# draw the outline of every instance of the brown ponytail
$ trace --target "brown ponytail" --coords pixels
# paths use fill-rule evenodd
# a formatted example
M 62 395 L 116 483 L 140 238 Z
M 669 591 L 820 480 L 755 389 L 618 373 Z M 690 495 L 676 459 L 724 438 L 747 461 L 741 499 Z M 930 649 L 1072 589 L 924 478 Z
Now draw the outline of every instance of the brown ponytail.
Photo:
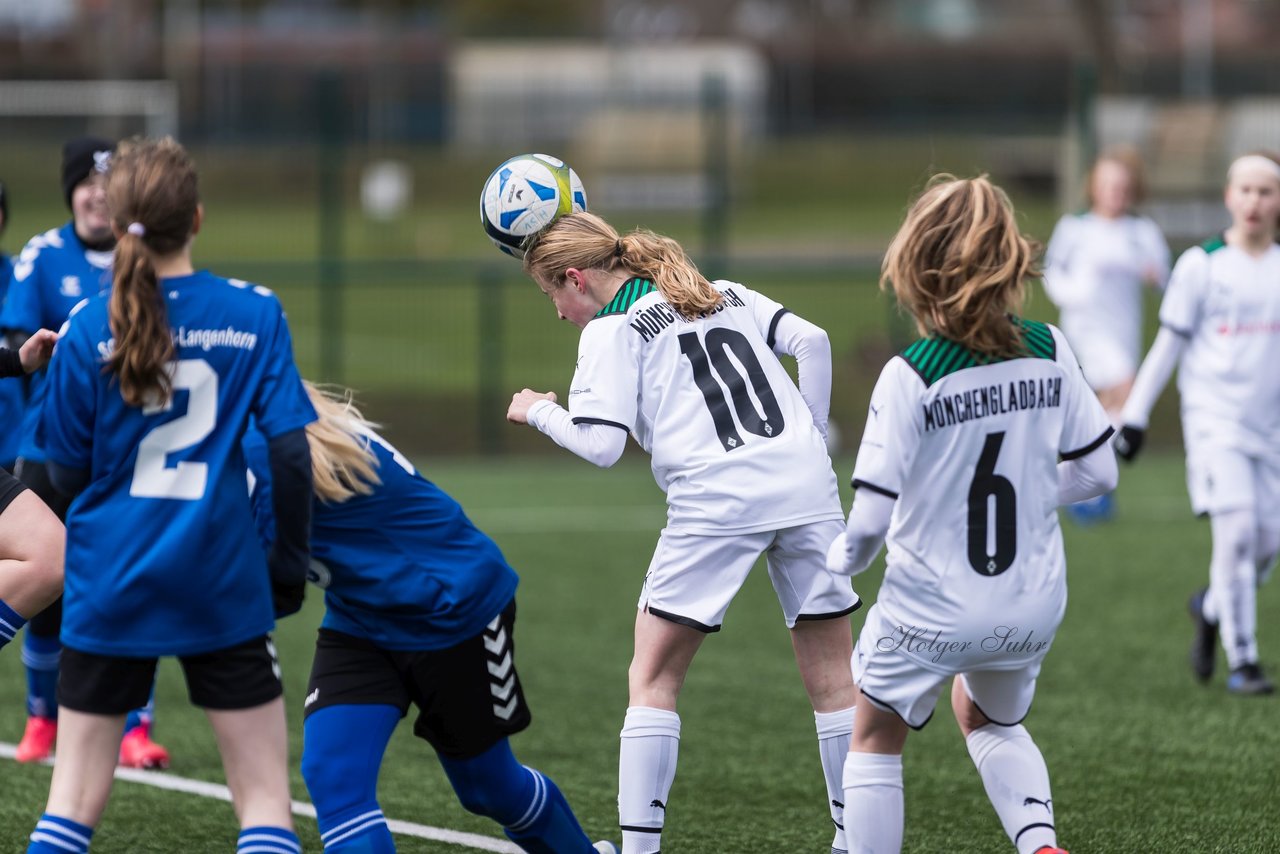
M 180 251 L 190 239 L 199 202 L 196 170 L 187 152 L 170 137 L 155 140 L 133 139 L 122 143 L 112 159 L 107 182 L 107 202 L 115 230 L 120 236 L 116 245 L 108 320 L 115 343 L 106 368 L 118 376 L 122 397 L 128 405 L 139 406 L 169 401 L 172 389 L 168 365 L 175 352 L 164 299 L 152 259 Z
M 652 282 L 671 306 L 685 318 L 692 319 L 718 308 L 723 296 L 699 271 L 680 245 L 674 240 L 645 229 L 637 229 L 622 237 L 604 220 L 590 212 L 568 214 L 556 220 L 527 248 L 524 260 L 524 270 L 537 281 L 559 287 L 564 286 L 564 271 L 572 267 L 603 270 L 610 272 L 621 269 Z

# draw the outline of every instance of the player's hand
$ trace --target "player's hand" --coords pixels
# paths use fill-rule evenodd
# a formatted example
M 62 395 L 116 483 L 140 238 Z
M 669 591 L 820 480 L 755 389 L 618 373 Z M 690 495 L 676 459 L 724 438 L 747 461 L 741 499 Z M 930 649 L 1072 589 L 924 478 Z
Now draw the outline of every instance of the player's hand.
M 301 610 L 305 595 L 305 583 L 296 585 L 289 585 L 280 583 L 273 580 L 271 585 L 274 614 L 276 619 L 291 615 Z
M 851 574 L 846 567 L 847 555 L 847 534 L 841 531 L 833 541 L 828 548 L 826 556 L 826 568 L 832 573 L 837 575 L 846 576 Z
M 1145 439 L 1145 430 L 1129 425 L 1123 425 L 1112 442 L 1116 453 L 1119 457 L 1127 462 L 1131 462 L 1138 456 Z
M 508 421 L 520 424 L 528 424 L 527 414 L 531 406 L 539 400 L 548 400 L 554 404 L 557 400 L 555 392 L 539 393 L 525 387 L 520 393 L 514 394 L 506 416 Z
M 59 338 L 58 334 L 48 329 L 40 329 L 28 338 L 19 349 L 19 356 L 24 372 L 31 373 L 46 366 L 51 358 L 55 345 Z

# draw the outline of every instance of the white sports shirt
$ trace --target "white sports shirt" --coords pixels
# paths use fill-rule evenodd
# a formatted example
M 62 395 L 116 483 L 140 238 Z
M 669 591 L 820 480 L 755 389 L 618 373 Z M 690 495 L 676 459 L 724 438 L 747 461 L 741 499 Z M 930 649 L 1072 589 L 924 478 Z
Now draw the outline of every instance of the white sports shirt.
M 1066 607 L 1065 562 L 1058 518 L 1059 490 L 1058 460 L 1079 457 L 1101 447 L 1113 430 L 1060 330 L 1046 324 L 1020 320 L 1031 357 L 989 362 L 953 342 L 935 338 L 919 340 L 886 365 L 873 392 L 866 427 L 854 470 L 854 488 L 872 490 L 896 499 L 887 536 L 887 571 L 876 602 L 892 625 L 946 642 L 971 643 L 971 648 L 946 656 L 946 667 L 937 667 L 927 651 L 920 653 L 921 665 L 946 671 L 974 662 L 990 669 L 1015 668 L 1047 647 Z M 1029 642 L 1028 655 L 994 655 L 982 645 L 1003 627 L 1016 629 L 1007 643 Z
M 1180 362 L 1178 380 L 1185 439 L 1188 446 L 1219 445 L 1258 455 L 1280 456 L 1280 245 L 1273 245 L 1258 259 L 1218 238 L 1187 250 L 1178 260 L 1160 310 L 1161 325 L 1188 340 Z
M 628 430 L 652 457 L 652 472 L 668 499 L 668 529 L 691 533 L 717 535 L 765 531 L 843 517 L 835 477 L 822 436 L 803 397 L 773 351 L 773 333 L 785 310 L 780 304 L 741 285 L 721 280 L 713 283 L 725 296 L 720 310 L 691 321 L 683 319 L 648 281 L 632 278 L 583 330 L 567 408 L 575 424 L 608 424 Z
M 1080 359 L 1087 378 L 1095 388 L 1106 388 L 1132 378 L 1140 361 L 1144 280 L 1152 270 L 1162 287 L 1169 274 L 1170 252 L 1156 224 L 1147 217 L 1128 215 L 1112 220 L 1089 213 L 1064 216 L 1056 226 L 1047 248 L 1044 282 L 1047 293 L 1060 310 L 1060 327 Z

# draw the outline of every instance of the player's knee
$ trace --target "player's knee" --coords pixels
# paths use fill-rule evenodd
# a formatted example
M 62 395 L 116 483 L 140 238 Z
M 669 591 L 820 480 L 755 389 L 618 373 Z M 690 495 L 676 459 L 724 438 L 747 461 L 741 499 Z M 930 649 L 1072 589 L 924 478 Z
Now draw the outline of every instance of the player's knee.
M 536 773 L 519 764 L 505 744 L 481 755 L 467 759 L 442 759 L 442 763 L 460 804 L 468 811 L 497 821 L 505 826 L 519 821 L 538 797 L 539 782 L 546 783 L 545 779 L 535 780 Z
M 376 774 L 370 773 L 369 762 L 351 752 L 339 750 L 326 750 L 309 743 L 304 750 L 301 762 L 301 771 L 308 790 L 318 810 L 329 814 L 366 801 L 374 799 L 376 791 Z

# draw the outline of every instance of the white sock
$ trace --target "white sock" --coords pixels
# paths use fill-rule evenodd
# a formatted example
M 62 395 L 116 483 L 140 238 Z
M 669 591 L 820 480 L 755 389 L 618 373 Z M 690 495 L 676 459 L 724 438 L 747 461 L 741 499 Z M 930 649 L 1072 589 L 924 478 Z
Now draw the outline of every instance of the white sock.
M 851 708 L 825 713 L 815 711 L 815 719 L 821 763 L 823 770 L 832 820 L 836 828 L 832 846 L 834 852 L 845 851 L 843 823 L 843 806 L 844 798 L 842 776 L 843 768 L 848 754 L 855 709 Z
M 1238 510 L 1211 515 L 1212 553 L 1210 568 L 1210 587 L 1205 601 L 1211 605 L 1207 616 L 1217 617 L 1221 642 L 1230 668 L 1235 669 L 1243 664 L 1258 661 L 1258 650 L 1256 636 L 1256 578 L 1257 529 L 1251 511 Z
M 844 815 L 846 846 L 849 854 L 899 854 L 902 844 L 904 815 L 904 805 L 901 755 L 891 755 L 850 752 L 847 756 L 843 769 Z
M 1023 726 L 1004 727 L 996 724 L 989 724 L 971 732 L 966 741 L 969 752 L 978 770 L 989 798 L 1005 830 L 1020 854 L 1032 854 L 1043 846 L 1057 846 L 1048 772 L 1039 749 Z
M 623 840 L 623 854 L 655 854 L 659 852 L 667 799 L 675 776 L 680 733 L 680 718 L 676 712 L 646 707 L 628 707 L 621 735 L 618 808 Z

